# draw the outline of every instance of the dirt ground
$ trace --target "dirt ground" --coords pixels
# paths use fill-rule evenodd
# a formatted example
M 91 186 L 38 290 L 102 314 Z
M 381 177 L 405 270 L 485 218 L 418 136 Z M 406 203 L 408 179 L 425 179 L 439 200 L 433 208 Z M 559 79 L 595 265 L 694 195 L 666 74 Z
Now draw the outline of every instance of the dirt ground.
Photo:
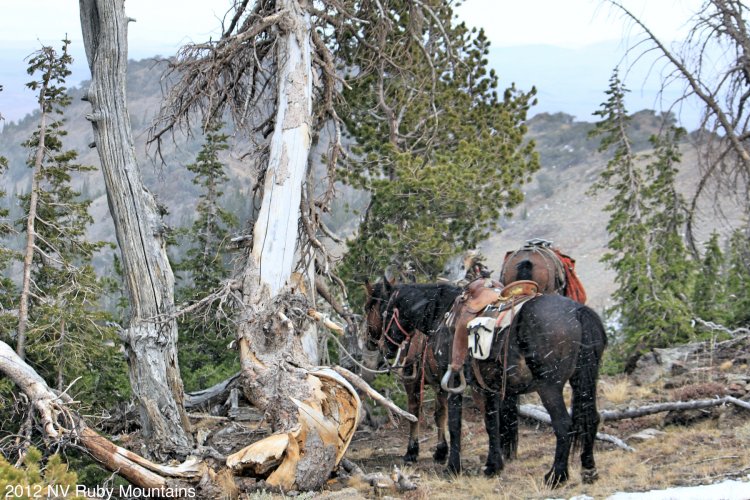
M 732 405 L 672 414 L 662 413 L 641 418 L 607 422 L 600 426 L 600 431 L 624 439 L 635 451 L 626 451 L 608 443 L 597 441 L 595 453 L 600 479 L 593 485 L 581 483 L 579 457 L 571 455 L 570 479 L 566 485 L 554 490 L 547 489 L 543 483 L 543 476 L 551 466 L 554 450 L 554 437 L 550 427 L 528 420 L 521 420 L 518 458 L 506 464 L 505 468 L 497 477 L 487 478 L 481 472 L 487 452 L 487 440 L 481 412 L 470 402 L 464 406 L 463 448 L 462 457 L 463 474 L 457 478 L 446 474 L 444 465 L 435 463 L 431 457 L 437 442 L 432 415 L 432 402 L 427 401 L 422 427 L 419 462 L 405 465 L 401 459 L 406 449 L 408 426 L 405 421 L 396 426 L 386 424 L 375 430 L 365 427 L 356 434 L 346 457 L 361 467 L 365 473 L 382 472 L 389 475 L 395 465 L 418 486 L 415 491 L 399 492 L 392 488 L 379 489 L 354 480 L 330 481 L 328 492 L 320 492 L 322 498 L 368 498 L 389 497 L 436 500 L 441 499 L 487 498 L 498 499 L 570 498 L 579 495 L 587 495 L 596 499 L 604 498 L 619 491 L 644 491 L 675 486 L 707 484 L 730 478 L 750 479 L 750 411 Z M 651 403 L 677 400 L 686 397 L 704 397 L 713 392 L 722 392 L 721 376 L 708 376 L 674 388 L 662 381 L 646 386 L 635 386 L 627 377 L 602 378 L 599 388 L 599 409 L 623 409 Z M 539 404 L 536 395 L 524 396 L 522 403 Z M 638 438 L 633 435 L 647 429 L 652 438 Z

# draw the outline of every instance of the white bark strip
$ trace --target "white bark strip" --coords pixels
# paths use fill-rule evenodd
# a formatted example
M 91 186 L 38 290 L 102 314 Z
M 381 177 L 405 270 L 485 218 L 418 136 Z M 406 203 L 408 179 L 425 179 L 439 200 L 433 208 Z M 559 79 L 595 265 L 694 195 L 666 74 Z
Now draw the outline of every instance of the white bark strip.
M 144 437 L 149 440 L 151 451 L 158 455 L 189 452 L 191 439 L 185 430 L 190 425 L 183 407 L 183 389 L 178 367 L 175 345 L 177 336 L 176 321 L 167 319 L 174 307 L 174 277 L 167 258 L 161 225 L 154 199 L 144 186 L 136 159 L 126 100 L 125 79 L 127 64 L 127 19 L 122 0 L 79 0 L 84 43 L 92 77 L 87 95 L 92 107 L 92 113 L 86 117 L 92 122 L 96 145 L 101 161 L 109 205 L 122 258 L 124 277 L 128 294 L 131 316 L 123 336 L 129 356 L 130 379 L 133 392 L 139 402 Z
M 305 177 L 311 143 L 310 122 L 312 111 L 312 83 L 310 31 L 311 27 L 309 14 L 301 11 L 296 2 L 288 0 L 279 7 L 295 13 L 287 17 L 291 26 L 278 40 L 278 105 L 274 132 L 271 140 L 268 166 L 266 172 L 262 205 L 254 229 L 253 256 L 260 270 L 260 282 L 268 288 L 268 293 L 272 296 L 276 295 L 288 281 L 294 266 L 302 183 Z

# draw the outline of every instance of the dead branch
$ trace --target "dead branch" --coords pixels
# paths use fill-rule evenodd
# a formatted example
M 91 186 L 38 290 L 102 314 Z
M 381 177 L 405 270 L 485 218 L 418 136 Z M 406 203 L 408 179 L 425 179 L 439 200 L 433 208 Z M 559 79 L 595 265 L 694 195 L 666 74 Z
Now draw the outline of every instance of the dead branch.
M 329 338 L 333 339 L 338 346 L 341 351 L 357 366 L 362 370 L 374 374 L 383 374 L 390 373 L 391 369 L 375 370 L 371 369 L 364 365 L 351 354 L 341 343 L 337 337 L 332 334 L 329 334 Z
M 623 410 L 605 410 L 599 413 L 603 421 L 619 420 L 633 418 L 637 418 L 663 412 L 674 411 L 681 411 L 707 408 L 724 405 L 730 403 L 750 411 L 750 403 L 731 396 L 725 396 L 719 398 L 688 401 L 669 402 L 647 405 L 637 408 L 630 408 Z
M 710 330 L 715 331 L 719 331 L 728 334 L 732 337 L 737 337 L 741 335 L 746 336 L 750 335 L 750 328 L 743 328 L 731 329 L 723 325 L 719 324 L 709 321 L 704 320 L 696 316 L 693 320 L 697 323 Z
M 307 314 L 311 317 L 339 335 L 344 335 L 345 331 L 344 327 L 332 321 L 329 316 L 314 309 L 308 309 Z
M 27 364 L 5 343 L 0 341 L 0 370 L 28 396 L 35 411 L 41 416 L 43 429 L 47 437 L 57 440 L 64 435 L 75 438 L 95 459 L 108 469 L 116 472 L 133 484 L 146 488 L 163 488 L 169 485 L 168 479 L 180 479 L 201 477 L 206 466 L 194 460 L 190 460 L 178 466 L 163 466 L 149 461 L 125 449 L 115 445 L 88 427 L 81 417 L 67 407 L 71 400 L 67 395 L 55 393 L 37 373 Z
M 209 407 L 215 404 L 220 403 L 226 400 L 232 388 L 239 386 L 240 377 L 241 373 L 237 373 L 225 380 L 220 382 L 209 388 L 194 392 L 185 394 L 184 403 L 186 410 L 195 409 L 201 407 Z
M 376 391 L 360 377 L 340 366 L 334 366 L 333 369 L 347 380 L 358 389 L 362 390 L 364 392 L 372 399 L 381 405 L 400 416 L 412 422 L 417 422 L 417 417 L 401 409 L 391 401 L 380 394 Z
M 546 424 L 551 425 L 551 419 L 544 408 L 534 405 L 525 404 L 519 406 L 519 414 L 524 417 L 533 419 Z M 595 438 L 598 440 L 612 443 L 616 446 L 627 451 L 634 451 L 636 450 L 625 443 L 625 442 L 618 438 L 609 434 L 598 432 Z

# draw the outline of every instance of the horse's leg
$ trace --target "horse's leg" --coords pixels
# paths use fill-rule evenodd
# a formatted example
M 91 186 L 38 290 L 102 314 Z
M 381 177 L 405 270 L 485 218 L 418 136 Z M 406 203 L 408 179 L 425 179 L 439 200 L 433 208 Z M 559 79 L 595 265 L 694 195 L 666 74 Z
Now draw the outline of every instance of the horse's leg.
M 572 412 L 574 439 L 574 443 L 581 446 L 582 482 L 589 484 L 595 482 L 598 478 L 593 451 L 595 438 L 600 419 L 596 404 L 596 386 L 590 387 L 583 387 L 579 377 L 575 376 L 570 381 L 573 388 L 573 407 Z
M 500 401 L 499 426 L 499 431 L 500 435 L 499 439 L 502 452 L 502 457 L 507 460 L 512 460 L 517 457 L 518 435 L 518 395 L 506 395 L 504 400 Z
M 433 456 L 434 460 L 439 463 L 445 463 L 448 452 L 448 445 L 446 439 L 446 428 L 448 413 L 447 405 L 448 401 L 448 394 L 436 386 L 436 404 L 434 417 L 438 435 L 438 442 L 436 450 Z
M 487 460 L 485 465 L 484 474 L 487 476 L 491 476 L 497 473 L 503 469 L 503 463 L 500 444 L 499 433 L 499 411 L 500 399 L 497 393 L 484 390 L 484 404 L 485 428 L 488 436 L 489 446 Z
M 595 464 L 593 451 L 595 438 L 600 420 L 596 404 L 598 370 L 603 350 L 606 343 L 606 336 L 599 318 L 589 309 L 585 308 L 578 311 L 578 315 L 583 327 L 583 339 L 576 370 L 570 380 L 573 391 L 572 413 L 574 437 L 574 447 L 581 445 L 582 481 L 586 483 L 592 483 L 598 479 L 598 475 Z
M 450 394 L 448 397 L 448 423 L 450 440 L 448 465 L 447 469 L 449 473 L 458 474 L 461 472 L 461 461 L 460 456 L 461 446 L 462 402 L 463 394 Z
M 404 462 L 417 462 L 419 454 L 419 436 L 421 413 L 420 385 L 418 380 L 410 382 L 404 382 L 404 386 L 408 400 L 408 411 L 417 417 L 416 421 L 409 424 L 409 439 L 406 453 L 403 458 Z
M 547 485 L 553 488 L 559 486 L 568 480 L 568 460 L 572 439 L 571 440 L 572 420 L 563 401 L 562 385 L 544 385 L 537 391 L 545 408 L 550 415 L 552 424 L 556 438 L 556 447 L 554 461 L 552 468 L 545 476 L 545 481 Z

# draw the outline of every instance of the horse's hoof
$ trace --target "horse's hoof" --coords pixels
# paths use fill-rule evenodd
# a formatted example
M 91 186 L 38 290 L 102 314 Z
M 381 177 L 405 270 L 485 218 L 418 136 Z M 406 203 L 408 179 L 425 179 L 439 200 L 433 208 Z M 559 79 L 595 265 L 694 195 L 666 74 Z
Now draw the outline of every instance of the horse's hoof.
M 446 469 L 445 470 L 446 475 L 452 476 L 456 476 L 460 475 L 462 471 L 461 468 L 460 464 L 458 465 L 449 463 Z
M 441 464 L 445 464 L 448 454 L 448 448 L 447 444 L 438 444 L 437 448 L 433 455 L 434 461 Z
M 490 477 L 494 476 L 498 474 L 502 471 L 502 467 L 498 467 L 497 465 L 485 465 L 483 472 L 484 476 Z
M 544 476 L 546 486 L 551 489 L 557 488 L 566 482 L 568 478 L 567 471 L 560 474 L 556 474 L 553 469 Z
M 591 469 L 582 469 L 581 475 L 583 483 L 587 484 L 591 484 L 595 482 L 599 478 L 597 468 L 593 468 Z

